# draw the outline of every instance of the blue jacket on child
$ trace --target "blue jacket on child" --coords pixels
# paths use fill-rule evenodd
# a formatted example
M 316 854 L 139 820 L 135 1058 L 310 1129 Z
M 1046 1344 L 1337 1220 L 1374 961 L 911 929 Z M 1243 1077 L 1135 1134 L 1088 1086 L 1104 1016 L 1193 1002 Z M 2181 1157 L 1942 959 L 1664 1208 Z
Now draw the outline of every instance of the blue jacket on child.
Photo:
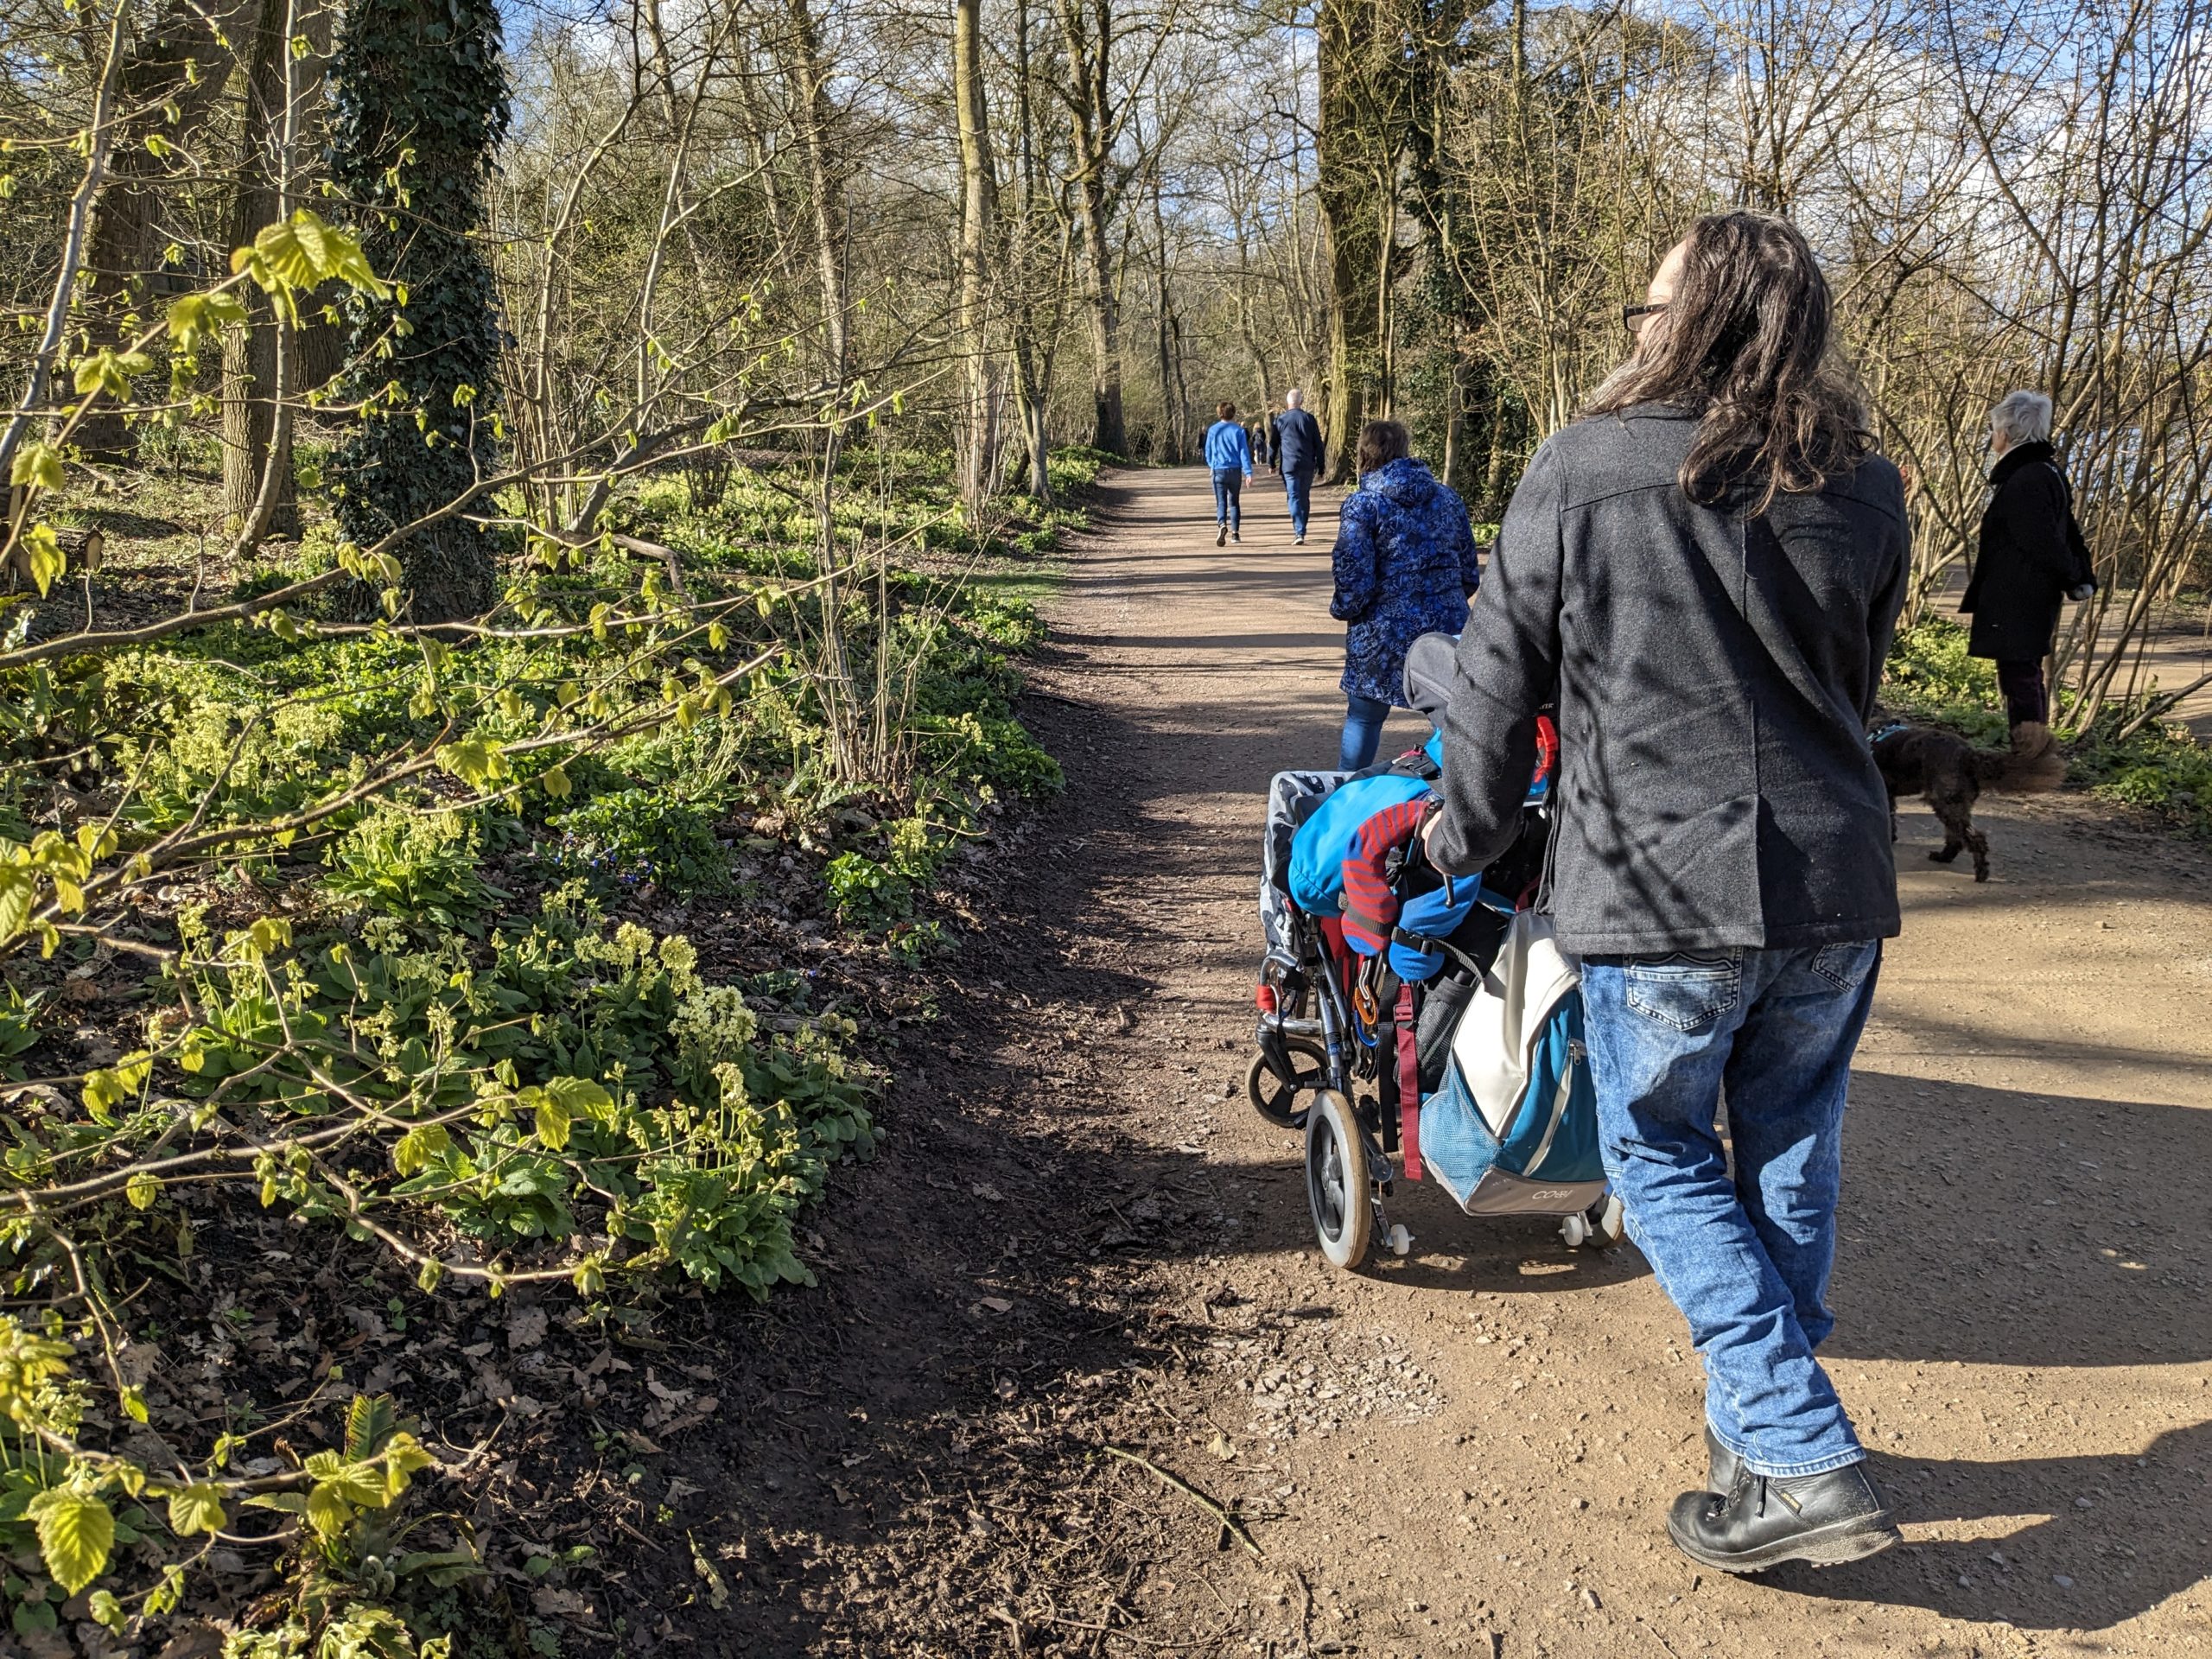
M 1437 480 L 1423 462 L 1401 457 L 1362 477 L 1358 489 L 1344 501 L 1332 561 L 1335 584 L 1330 614 L 1349 624 L 1344 691 L 1393 704 L 1402 702 L 1405 654 L 1414 639 L 1428 632 L 1458 634 L 1465 628 L 1480 573 L 1466 507 L 1454 491 Z

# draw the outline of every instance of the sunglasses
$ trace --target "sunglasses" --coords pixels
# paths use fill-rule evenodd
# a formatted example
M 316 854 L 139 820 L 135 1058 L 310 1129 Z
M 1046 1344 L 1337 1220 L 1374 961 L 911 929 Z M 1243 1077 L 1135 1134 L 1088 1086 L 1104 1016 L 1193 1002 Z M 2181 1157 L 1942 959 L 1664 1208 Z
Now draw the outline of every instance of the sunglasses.
M 1665 312 L 1668 308 L 1666 302 L 1626 306 L 1623 308 L 1622 317 L 1624 327 L 1632 339 L 1639 336 L 1645 323 L 1653 316 Z

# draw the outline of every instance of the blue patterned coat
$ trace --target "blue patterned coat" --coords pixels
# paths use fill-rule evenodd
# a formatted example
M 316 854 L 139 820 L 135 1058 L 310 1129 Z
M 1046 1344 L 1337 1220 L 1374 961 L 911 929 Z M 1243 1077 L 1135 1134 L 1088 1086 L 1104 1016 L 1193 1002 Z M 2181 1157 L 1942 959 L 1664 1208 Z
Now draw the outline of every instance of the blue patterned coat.
M 1350 624 L 1342 689 L 1349 693 L 1402 705 L 1404 658 L 1411 641 L 1427 632 L 1462 632 L 1480 574 L 1467 511 L 1457 493 L 1438 481 L 1422 462 L 1402 457 L 1366 475 L 1343 505 L 1332 559 L 1334 583 L 1331 615 Z

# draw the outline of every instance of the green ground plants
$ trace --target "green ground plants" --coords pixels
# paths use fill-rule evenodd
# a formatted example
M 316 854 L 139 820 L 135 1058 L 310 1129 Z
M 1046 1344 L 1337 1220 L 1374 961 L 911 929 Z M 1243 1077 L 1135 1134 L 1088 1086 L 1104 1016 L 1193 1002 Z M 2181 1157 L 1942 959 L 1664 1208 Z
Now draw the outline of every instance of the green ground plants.
M 1020 502 L 988 526 L 966 523 L 934 467 L 861 451 L 836 509 L 842 582 L 823 581 L 805 462 L 737 472 L 712 511 L 695 511 L 680 480 L 651 475 L 614 502 L 620 534 L 669 558 L 604 537 L 575 548 L 507 535 L 499 606 L 465 632 L 353 621 L 333 587 L 390 572 L 314 526 L 295 558 L 263 549 L 232 591 L 239 615 L 77 653 L 0 645 L 0 1076 L 27 1085 L 5 1107 L 0 1269 L 16 1310 L 0 1326 L 0 1617 L 30 1632 L 74 1618 L 143 1641 L 198 1605 L 219 1533 L 283 1569 L 285 1586 L 231 1638 L 230 1655 L 443 1655 L 439 1594 L 486 1569 L 465 1547 L 406 1548 L 435 1467 L 397 1397 L 357 1395 L 334 1442 L 268 1457 L 277 1402 L 214 1434 L 143 1383 L 137 1260 L 182 1253 L 232 1205 L 289 1218 L 399 1263 L 440 1306 L 543 1284 L 594 1319 L 685 1287 L 757 1298 L 810 1279 L 793 1229 L 839 1160 L 873 1151 L 877 1071 L 849 1014 L 815 1005 L 803 976 L 717 973 L 663 906 L 774 906 L 909 962 L 937 939 L 918 903 L 949 858 L 1014 800 L 1059 787 L 1059 768 L 1019 723 L 1020 659 L 1042 634 L 1031 603 L 997 575 L 1035 582 Z M 136 963 L 99 1052 L 68 1009 L 72 977 Z M 837 708 L 880 719 L 868 772 L 830 754 Z M 131 1449 L 139 1428 L 164 1435 L 173 1465 Z M 849 677 L 828 683 L 825 641 L 835 640 Z

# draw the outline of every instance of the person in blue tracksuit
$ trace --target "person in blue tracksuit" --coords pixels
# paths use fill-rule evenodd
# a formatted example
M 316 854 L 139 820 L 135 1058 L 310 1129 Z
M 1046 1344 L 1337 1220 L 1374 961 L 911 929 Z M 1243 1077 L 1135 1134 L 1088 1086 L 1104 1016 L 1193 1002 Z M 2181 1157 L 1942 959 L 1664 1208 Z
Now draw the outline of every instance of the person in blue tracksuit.
M 1205 458 L 1212 479 L 1217 511 L 1217 546 L 1232 539 L 1241 542 L 1241 489 L 1251 478 L 1254 464 L 1251 445 L 1244 428 L 1236 422 L 1235 405 L 1224 401 L 1217 405 L 1217 420 L 1205 434 Z
M 1325 461 L 1324 439 L 1318 422 L 1303 407 L 1303 391 L 1294 389 L 1285 393 L 1286 410 L 1274 422 L 1274 463 L 1283 481 L 1294 542 L 1303 545 L 1306 537 L 1312 486 Z

